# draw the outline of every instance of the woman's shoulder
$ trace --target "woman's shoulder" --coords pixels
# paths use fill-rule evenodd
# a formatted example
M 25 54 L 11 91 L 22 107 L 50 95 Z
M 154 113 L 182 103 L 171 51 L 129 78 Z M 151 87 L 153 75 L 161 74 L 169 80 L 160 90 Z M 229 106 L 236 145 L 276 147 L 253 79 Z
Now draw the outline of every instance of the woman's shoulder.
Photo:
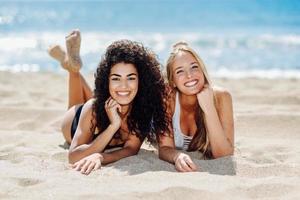
M 94 104 L 95 100 L 93 97 L 92 99 L 90 99 L 86 102 L 83 104 L 83 108 L 88 109 L 88 110 L 92 109 Z
M 231 103 L 232 101 L 232 97 L 230 91 L 225 88 L 217 86 L 214 86 L 213 88 L 213 92 L 217 102 L 217 104 L 223 104 L 227 102 Z
M 93 127 L 94 127 L 95 121 L 95 117 L 93 109 L 93 105 L 95 100 L 93 99 L 91 99 L 89 100 L 83 104 L 83 105 L 80 117 L 82 122 L 81 124 L 84 128 L 86 130 L 90 131 L 92 126 Z
M 229 91 L 230 90 L 228 90 L 225 88 L 217 86 L 214 86 L 213 89 L 214 95 L 219 98 L 226 98 L 231 97 L 231 95 Z
M 93 106 L 95 99 L 94 100 L 93 98 L 89 100 L 83 104 L 82 112 L 83 114 L 85 113 L 87 115 L 91 115 L 93 111 Z

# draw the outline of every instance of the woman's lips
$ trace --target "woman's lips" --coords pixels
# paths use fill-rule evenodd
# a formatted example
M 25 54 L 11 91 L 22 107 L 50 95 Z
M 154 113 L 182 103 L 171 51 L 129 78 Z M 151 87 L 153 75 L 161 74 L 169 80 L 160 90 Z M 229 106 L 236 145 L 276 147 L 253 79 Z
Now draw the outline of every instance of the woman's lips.
M 185 83 L 184 82 L 184 86 L 188 87 L 192 87 L 196 85 L 198 82 L 198 80 L 191 80 L 193 81 L 189 81 Z
M 121 91 L 123 92 L 120 91 L 115 93 L 119 96 L 129 96 L 130 92 L 128 91 Z

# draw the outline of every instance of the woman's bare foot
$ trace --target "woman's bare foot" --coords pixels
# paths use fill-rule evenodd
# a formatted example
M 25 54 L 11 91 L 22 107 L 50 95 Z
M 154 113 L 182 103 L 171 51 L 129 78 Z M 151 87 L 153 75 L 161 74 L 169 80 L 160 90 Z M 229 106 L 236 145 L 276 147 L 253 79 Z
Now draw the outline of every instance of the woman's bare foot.
M 74 72 L 78 72 L 80 69 L 82 65 L 82 62 L 80 56 L 80 46 L 81 40 L 80 31 L 78 30 L 74 30 L 67 36 L 66 37 L 66 44 L 67 50 L 68 60 L 70 64 L 70 70 L 72 70 Z
M 57 45 L 53 45 L 48 48 L 48 51 L 49 55 L 61 63 L 61 66 L 65 69 L 69 71 L 70 67 L 70 64 L 69 64 L 67 56 L 65 52 L 61 47 L 62 46 Z

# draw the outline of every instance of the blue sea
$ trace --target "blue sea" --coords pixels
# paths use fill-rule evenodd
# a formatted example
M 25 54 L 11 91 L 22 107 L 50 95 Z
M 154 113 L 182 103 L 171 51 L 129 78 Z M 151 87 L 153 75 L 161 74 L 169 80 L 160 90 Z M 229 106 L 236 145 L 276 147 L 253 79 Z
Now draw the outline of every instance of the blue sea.
M 229 77 L 233 78 L 250 77 L 275 78 L 279 77 L 292 78 L 300 78 L 300 1 L 294 0 L 189 0 L 182 1 L 176 0 L 135 0 L 83 1 L 0 1 L 0 70 L 17 72 L 32 71 L 48 71 L 60 73 L 64 72 L 57 63 L 47 55 L 47 47 L 52 44 L 60 44 L 65 48 L 65 37 L 72 29 L 79 28 L 82 34 L 81 53 L 84 65 L 83 69 L 88 72 L 93 72 L 97 66 L 106 47 L 115 40 L 126 38 L 141 42 L 146 46 L 152 49 L 158 56 L 161 63 L 165 63 L 172 46 L 176 41 L 185 40 L 197 51 L 204 61 L 210 74 L 217 77 Z

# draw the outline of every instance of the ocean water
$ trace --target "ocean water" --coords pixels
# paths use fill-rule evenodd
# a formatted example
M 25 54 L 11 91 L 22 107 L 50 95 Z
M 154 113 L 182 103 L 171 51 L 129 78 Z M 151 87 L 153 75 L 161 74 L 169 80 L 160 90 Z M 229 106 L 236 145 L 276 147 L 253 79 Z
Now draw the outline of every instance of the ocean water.
M 0 1 L 0 70 L 17 72 L 30 71 L 50 71 L 59 73 L 63 72 L 58 63 L 47 55 L 47 48 L 52 44 L 60 44 L 65 48 L 65 37 L 73 28 L 79 28 L 82 33 L 81 53 L 84 65 L 83 70 L 93 72 L 97 66 L 106 47 L 112 42 L 119 39 L 129 39 L 141 42 L 155 52 L 163 65 L 165 63 L 172 46 L 176 41 L 185 40 L 198 52 L 207 66 L 209 72 L 212 76 L 237 78 L 244 77 L 261 77 L 265 78 L 290 77 L 300 78 L 300 1 L 292 0 L 188 0 L 184 1 L 172 0 L 135 0 L 87 1 Z

